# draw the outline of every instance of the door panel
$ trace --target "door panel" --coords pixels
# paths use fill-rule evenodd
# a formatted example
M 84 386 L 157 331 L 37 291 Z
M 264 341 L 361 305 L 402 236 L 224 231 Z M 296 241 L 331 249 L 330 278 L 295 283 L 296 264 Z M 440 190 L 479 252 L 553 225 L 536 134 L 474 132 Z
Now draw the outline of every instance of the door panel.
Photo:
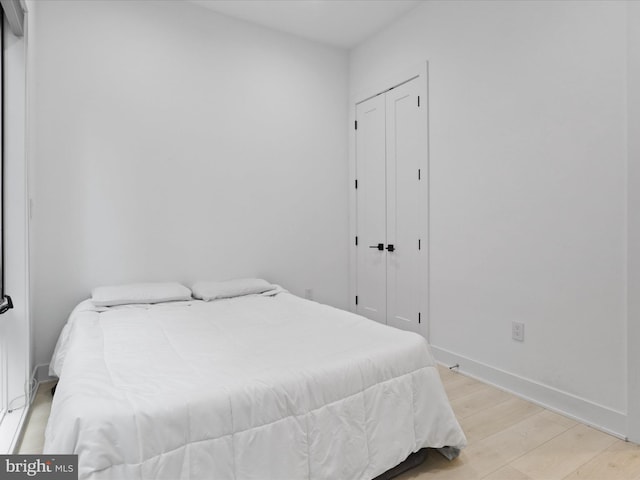
M 356 114 L 357 123 L 356 138 L 356 175 L 358 186 L 356 194 L 357 228 L 358 241 L 357 252 L 357 272 L 356 285 L 358 298 L 357 313 L 382 323 L 386 323 L 386 251 L 368 247 L 382 243 L 386 246 L 386 179 L 385 148 L 385 95 L 380 95 L 357 105 Z
M 415 331 L 419 330 L 418 317 L 420 310 L 420 294 L 425 295 L 422 279 L 426 260 L 424 255 L 426 239 L 420 239 L 422 220 L 426 215 L 426 205 L 423 200 L 420 168 L 423 158 L 426 158 L 426 125 L 421 116 L 426 109 L 418 107 L 419 79 L 414 79 L 386 93 L 387 175 L 387 242 L 394 245 L 395 251 L 387 253 L 387 324 L 400 328 Z

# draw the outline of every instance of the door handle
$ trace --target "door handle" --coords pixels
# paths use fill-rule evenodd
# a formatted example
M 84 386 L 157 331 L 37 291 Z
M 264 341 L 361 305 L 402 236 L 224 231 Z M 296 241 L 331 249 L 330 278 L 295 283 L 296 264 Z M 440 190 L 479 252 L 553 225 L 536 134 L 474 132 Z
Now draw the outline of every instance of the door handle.
M 384 245 L 383 243 L 379 243 L 376 245 L 372 245 L 368 247 L 371 248 L 375 248 L 379 250 L 379 251 L 383 251 L 384 249 Z
M 387 251 L 391 252 L 395 251 L 395 248 L 393 244 L 389 244 L 387 247 Z

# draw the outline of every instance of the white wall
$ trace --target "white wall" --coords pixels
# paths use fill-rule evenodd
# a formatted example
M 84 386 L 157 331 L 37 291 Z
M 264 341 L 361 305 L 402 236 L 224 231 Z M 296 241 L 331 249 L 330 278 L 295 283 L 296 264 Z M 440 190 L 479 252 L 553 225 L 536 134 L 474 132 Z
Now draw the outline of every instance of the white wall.
M 628 272 L 628 336 L 627 340 L 628 362 L 628 377 L 629 439 L 640 444 L 640 377 L 638 373 L 640 369 L 640 303 L 640 116 L 640 2 L 628 1 L 628 24 L 628 132 L 628 244 L 629 261 Z
M 430 80 L 430 304 L 431 342 L 444 357 L 460 359 L 462 369 L 481 375 L 492 372 L 509 383 L 531 387 L 528 395 L 544 394 L 554 398 L 536 398 L 559 409 L 577 408 L 570 413 L 622 434 L 626 409 L 626 276 L 626 3 L 613 1 L 563 2 L 520 1 L 516 2 L 428 1 L 351 52 L 351 98 L 370 84 L 428 59 Z M 525 322 L 525 342 L 511 340 L 511 321 Z
M 342 307 L 347 301 L 347 53 L 238 21 L 185 2 L 153 1 L 91 1 L 37 2 L 35 29 L 34 150 L 33 289 L 37 363 L 48 362 L 57 336 L 72 306 L 89 295 L 92 286 L 132 281 L 220 279 L 256 275 L 280 283 L 298 295 L 312 287 L 315 299 Z

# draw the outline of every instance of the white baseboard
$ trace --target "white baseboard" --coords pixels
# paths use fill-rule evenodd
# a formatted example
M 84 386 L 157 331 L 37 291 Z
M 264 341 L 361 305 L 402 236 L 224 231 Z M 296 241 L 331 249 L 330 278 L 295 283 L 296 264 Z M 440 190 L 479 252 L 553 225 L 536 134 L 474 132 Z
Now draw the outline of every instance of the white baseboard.
M 34 367 L 33 378 L 39 383 L 51 381 L 56 380 L 56 378 L 49 376 L 49 363 L 45 364 L 39 364 Z
M 431 345 L 434 356 L 438 362 L 448 366 L 459 364 L 458 370 L 462 373 L 478 380 L 492 385 L 545 408 L 561 414 L 617 437 L 626 440 L 627 418 L 626 414 L 595 403 L 588 400 L 557 389 L 496 368 Z
M 26 406 L 20 408 L 6 414 L 0 423 L 0 454 L 11 454 L 16 453 L 16 449 L 18 448 L 24 423 L 26 420 L 28 409 Z

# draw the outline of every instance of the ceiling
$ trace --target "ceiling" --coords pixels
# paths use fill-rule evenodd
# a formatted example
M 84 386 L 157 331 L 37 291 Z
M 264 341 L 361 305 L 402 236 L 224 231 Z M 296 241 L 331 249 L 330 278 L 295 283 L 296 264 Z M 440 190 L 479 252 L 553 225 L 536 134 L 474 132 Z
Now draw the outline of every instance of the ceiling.
M 189 0 L 192 2 L 222 14 L 244 20 L 284 32 L 304 37 L 308 39 L 343 48 L 351 48 L 385 27 L 423 1 L 424 0 Z

